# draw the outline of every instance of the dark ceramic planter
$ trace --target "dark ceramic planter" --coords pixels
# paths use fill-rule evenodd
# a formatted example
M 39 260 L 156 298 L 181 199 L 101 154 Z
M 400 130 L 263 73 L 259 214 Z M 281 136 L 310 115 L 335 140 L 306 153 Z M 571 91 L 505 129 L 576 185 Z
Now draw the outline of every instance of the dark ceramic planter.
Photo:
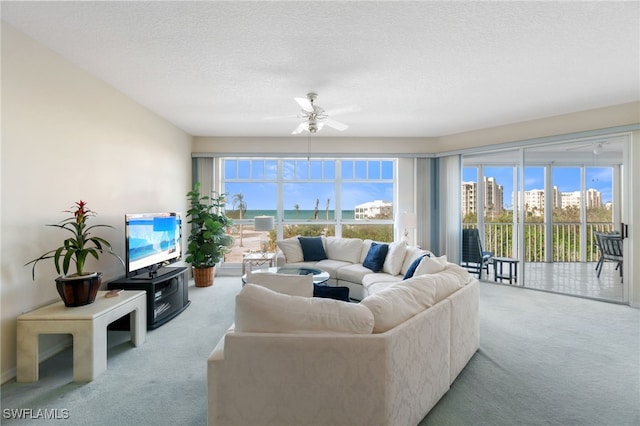
M 56 279 L 56 284 L 57 290 L 66 307 L 77 307 L 87 305 L 94 302 L 102 281 L 102 273 L 99 272 L 88 276 L 76 277 L 60 277 Z

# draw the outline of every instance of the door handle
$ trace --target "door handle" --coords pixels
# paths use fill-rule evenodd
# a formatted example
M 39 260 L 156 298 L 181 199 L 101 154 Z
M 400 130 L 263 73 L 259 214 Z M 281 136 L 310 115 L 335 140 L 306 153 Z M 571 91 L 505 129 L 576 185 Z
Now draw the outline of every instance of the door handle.
M 629 238 L 628 237 L 628 224 L 622 223 L 621 224 L 621 239 Z

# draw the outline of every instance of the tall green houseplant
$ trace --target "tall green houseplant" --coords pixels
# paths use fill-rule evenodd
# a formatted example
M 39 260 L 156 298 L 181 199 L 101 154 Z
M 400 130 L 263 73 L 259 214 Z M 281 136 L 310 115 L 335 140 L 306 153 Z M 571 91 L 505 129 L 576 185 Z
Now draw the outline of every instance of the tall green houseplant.
M 229 252 L 234 242 L 234 238 L 226 232 L 233 223 L 224 213 L 225 196 L 214 191 L 211 197 L 200 195 L 200 182 L 194 185 L 193 190 L 187 193 L 190 206 L 187 212 L 188 223 L 191 224 L 191 231 L 189 235 L 185 261 L 193 266 L 196 286 L 205 287 L 213 284 L 214 266 L 223 259 L 225 254 Z

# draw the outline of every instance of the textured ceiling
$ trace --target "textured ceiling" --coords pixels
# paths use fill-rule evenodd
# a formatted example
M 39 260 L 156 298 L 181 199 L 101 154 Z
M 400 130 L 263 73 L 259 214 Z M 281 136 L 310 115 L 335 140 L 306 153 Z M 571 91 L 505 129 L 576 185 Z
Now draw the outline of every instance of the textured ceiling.
M 432 137 L 640 100 L 640 2 L 323 2 L 2 2 L 2 19 L 194 136 L 290 136 L 299 119 L 265 120 L 265 117 L 295 115 L 299 109 L 293 99 L 313 90 L 319 94 L 316 104 L 328 110 L 345 105 L 358 105 L 361 111 L 332 117 L 351 126 L 343 133 L 325 127 L 317 136 L 343 136 Z

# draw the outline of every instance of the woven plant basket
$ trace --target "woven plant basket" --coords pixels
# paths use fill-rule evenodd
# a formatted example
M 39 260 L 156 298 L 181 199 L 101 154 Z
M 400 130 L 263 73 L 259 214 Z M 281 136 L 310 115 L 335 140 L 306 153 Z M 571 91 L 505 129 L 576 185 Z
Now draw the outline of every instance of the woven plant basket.
M 208 268 L 193 268 L 193 272 L 195 284 L 196 287 L 208 287 L 213 285 L 214 277 L 214 267 L 210 267 Z

